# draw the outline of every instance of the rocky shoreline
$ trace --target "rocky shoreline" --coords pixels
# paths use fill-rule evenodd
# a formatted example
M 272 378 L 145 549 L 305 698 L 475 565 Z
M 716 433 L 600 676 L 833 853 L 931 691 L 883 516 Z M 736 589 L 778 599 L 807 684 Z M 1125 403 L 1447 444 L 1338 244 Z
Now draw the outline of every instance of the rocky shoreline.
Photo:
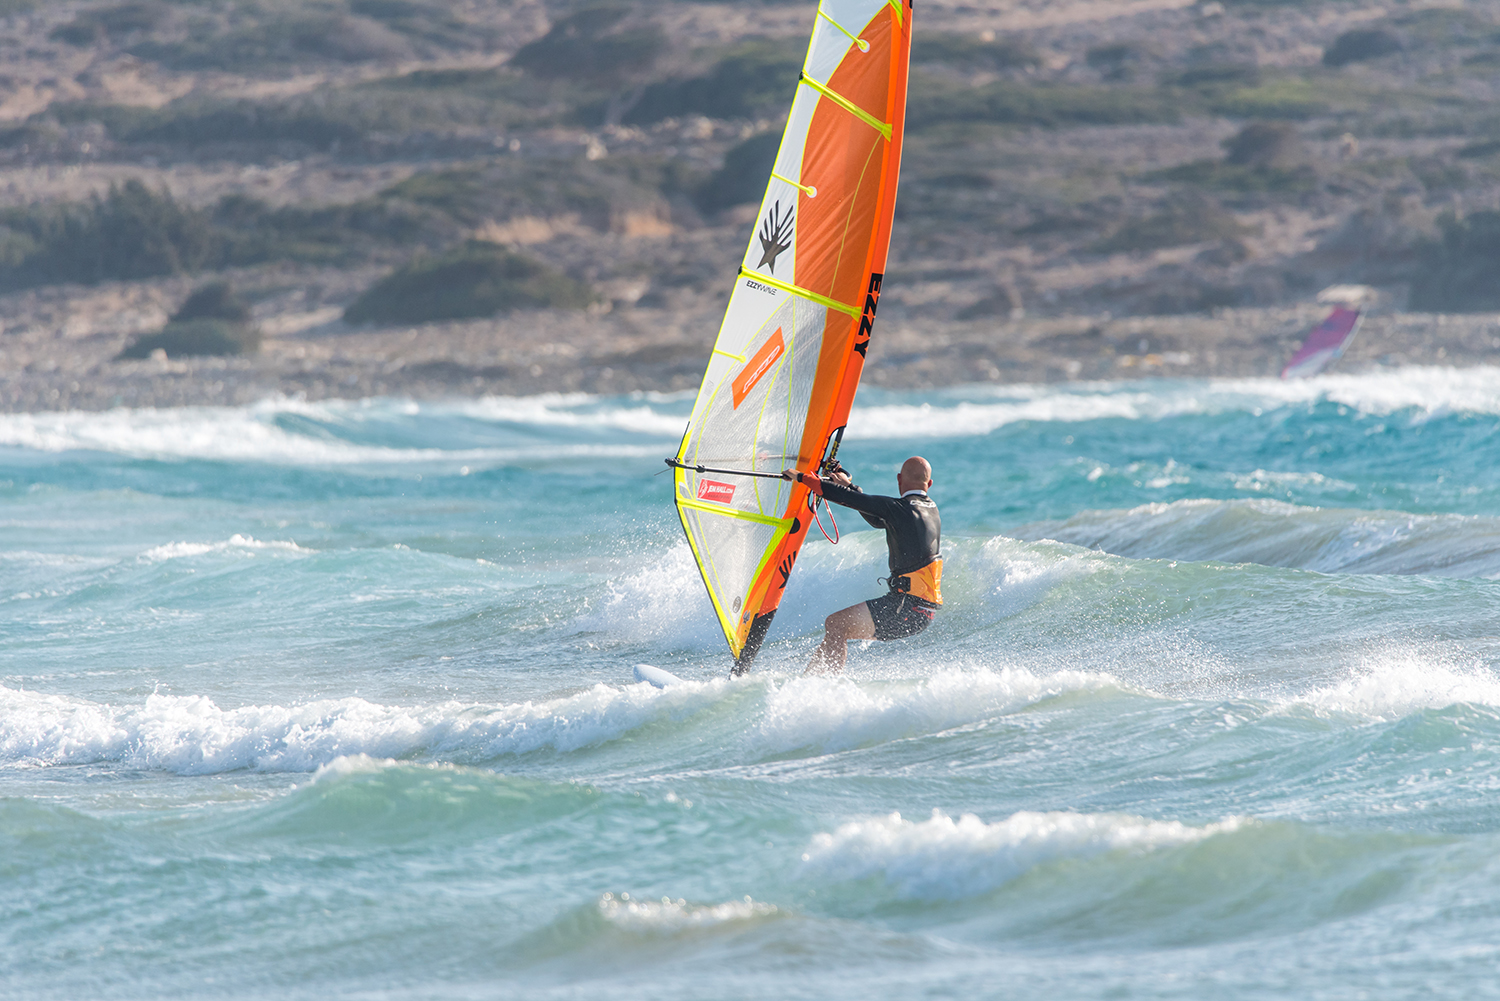
M 564 392 L 611 393 L 693 390 L 701 378 L 722 311 L 722 298 L 699 294 L 660 309 L 624 305 L 607 312 L 532 311 L 499 318 L 381 329 L 349 327 L 336 304 L 362 276 L 332 271 L 313 282 L 301 274 L 292 293 L 263 288 L 256 318 L 265 336 L 259 354 L 247 357 L 115 359 L 136 335 L 157 328 L 188 286 L 180 280 L 66 288 L 0 299 L 0 410 L 10 413 L 208 405 L 242 405 L 273 397 L 356 399 L 383 396 L 429 399 Z M 962 321 L 923 319 L 918 311 L 894 301 L 876 332 L 863 383 L 893 389 L 924 389 L 976 383 L 1014 384 L 1163 377 L 1273 377 L 1326 307 L 1311 304 L 1166 316 L 1063 316 Z M 1345 373 L 1408 365 L 1469 366 L 1492 364 L 1500 352 L 1500 314 L 1426 314 L 1374 311 L 1336 370 Z

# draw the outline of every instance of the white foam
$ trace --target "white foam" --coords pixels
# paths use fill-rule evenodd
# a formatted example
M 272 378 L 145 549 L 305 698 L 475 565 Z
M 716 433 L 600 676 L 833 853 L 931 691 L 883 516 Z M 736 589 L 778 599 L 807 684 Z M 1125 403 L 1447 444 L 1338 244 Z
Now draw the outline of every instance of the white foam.
M 153 694 L 140 706 L 114 706 L 0 687 L 0 764 L 59 765 L 113 762 L 183 774 L 211 774 L 243 769 L 277 772 L 313 772 L 341 759 L 405 759 L 422 754 L 447 761 L 476 762 L 540 751 L 569 753 L 613 741 L 653 723 L 673 721 L 675 725 L 734 696 L 735 714 L 710 723 L 725 728 L 715 741 L 737 745 L 736 761 L 809 748 L 826 752 L 938 732 L 993 718 L 1057 693 L 1114 688 L 1109 676 L 1069 671 L 1042 677 L 1020 670 L 943 669 L 924 679 L 858 684 L 846 677 L 777 679 L 766 674 L 738 680 L 689 681 L 661 690 L 643 682 L 619 687 L 600 684 L 565 698 L 486 706 L 449 702 L 417 707 L 384 706 L 354 697 L 289 706 L 267 705 L 224 709 L 208 697 Z
M 680 439 L 688 419 L 688 413 L 683 407 L 669 405 L 681 399 L 676 397 L 637 398 L 635 406 L 622 406 L 604 402 L 608 399 L 581 393 L 567 394 L 543 394 L 525 397 L 507 397 L 491 396 L 458 406 L 459 412 L 482 420 L 520 423 L 550 427 L 618 430 L 676 441 Z
M 514 400 L 509 417 L 505 407 L 491 407 L 494 420 L 517 420 L 529 414 L 528 423 L 568 428 L 629 430 L 657 440 L 650 444 L 582 439 L 570 442 L 516 441 L 508 447 L 456 448 L 414 448 L 363 444 L 341 438 L 335 429 L 407 422 L 421 414 L 485 414 L 485 407 L 426 405 L 389 400 L 355 402 L 327 401 L 317 404 L 279 398 L 247 406 L 120 409 L 103 412 L 74 411 L 0 415 L 0 444 L 46 452 L 97 451 L 148 459 L 259 462 L 297 466 L 405 464 L 434 465 L 443 469 L 475 468 L 515 461 L 573 457 L 655 455 L 681 432 L 682 418 L 653 415 L 651 408 L 605 408 L 602 414 L 574 414 L 558 405 L 565 399 L 539 397 Z M 276 421 L 286 415 L 319 422 L 325 426 L 317 430 L 287 429 Z M 596 398 L 581 397 L 570 402 L 597 407 Z
M 646 565 L 632 568 L 610 578 L 606 585 L 607 592 L 601 604 L 576 620 L 575 624 L 580 630 L 606 633 L 614 640 L 649 643 L 658 649 L 718 649 L 723 647 L 723 635 L 688 545 L 679 538 Z
M 236 533 L 227 540 L 215 543 L 174 542 L 154 547 L 143 552 L 138 559 L 144 562 L 158 562 L 219 552 L 269 550 L 308 554 L 316 551 L 299 546 L 296 542 L 281 540 L 260 540 Z
M 992 825 L 969 813 L 955 819 L 935 809 L 928 821 L 908 822 L 897 813 L 849 822 L 832 833 L 816 834 L 802 859 L 807 873 L 838 882 L 880 877 L 902 898 L 922 900 L 954 900 L 981 895 L 1004 885 L 1034 867 L 1060 859 L 1089 858 L 1113 852 L 1141 853 L 1187 844 L 1236 829 L 1244 822 L 1236 818 L 1201 827 L 1115 814 L 1082 814 L 1071 812 L 1020 812 Z
M 315 783 L 340 779 L 355 775 L 376 774 L 395 767 L 400 767 L 401 763 L 393 758 L 378 758 L 362 753 L 350 755 L 344 755 L 318 766 L 309 783 Z
M 1480 667 L 1456 668 L 1444 665 L 1416 653 L 1400 653 L 1390 656 L 1382 663 L 1358 669 L 1346 679 L 1296 698 L 1292 704 L 1308 705 L 1318 711 L 1344 713 L 1385 721 L 1402 717 L 1423 709 L 1439 709 L 1463 703 L 1500 708 L 1500 678 Z
M 743 899 L 708 905 L 693 905 L 682 899 L 662 898 L 658 901 L 633 899 L 627 893 L 617 897 L 611 893 L 604 893 L 596 905 L 604 919 L 617 927 L 637 933 L 669 934 L 689 929 L 700 929 L 747 922 L 776 916 L 780 910 L 774 905 L 754 900 L 747 895 Z
M 243 769 L 277 772 L 311 772 L 342 757 L 401 758 L 424 752 L 476 761 L 546 749 L 568 752 L 610 741 L 654 720 L 689 715 L 721 698 L 726 681 L 690 683 L 659 691 L 644 683 L 618 688 L 600 685 L 564 699 L 486 707 L 451 703 L 420 707 L 385 707 L 354 697 L 287 707 L 272 705 L 222 709 L 206 696 L 151 695 L 140 707 L 117 707 L 0 687 L 0 762 L 37 765 L 79 764 L 108 761 L 184 774 L 210 774 Z
M 1153 420 L 1192 415 L 1237 412 L 1254 413 L 1326 401 L 1341 404 L 1366 414 L 1383 415 L 1412 410 L 1420 420 L 1443 413 L 1500 414 L 1500 367 L 1487 366 L 1472 368 L 1411 367 L 1352 375 L 1327 375 L 1312 379 L 1286 381 L 1270 378 L 1073 383 L 1059 386 L 1020 385 L 997 387 L 965 387 L 939 395 L 957 401 L 944 405 L 869 404 L 856 408 L 849 423 L 861 438 L 961 437 L 985 435 L 1001 427 L 1020 422 L 1082 422 L 1105 419 Z
M 1500 574 L 1500 519 L 1454 514 L 1424 515 L 1376 511 L 1302 507 L 1268 499 L 1222 501 L 1195 499 L 1163 504 L 1148 504 L 1126 510 L 1084 511 L 1062 522 L 1043 522 L 1014 529 L 1020 538 L 1047 538 L 1128 557 L 1205 561 L 1250 562 L 1333 573 L 1414 574 L 1454 577 L 1485 577 Z
M 828 752 L 943 731 L 994 718 L 1049 697 L 1072 691 L 1111 690 L 1119 687 L 1109 675 L 1067 671 L 1040 677 L 1022 669 L 945 668 L 919 680 L 860 684 L 847 676 L 798 678 L 770 687 L 752 740 L 760 753 L 782 753 L 810 748 Z

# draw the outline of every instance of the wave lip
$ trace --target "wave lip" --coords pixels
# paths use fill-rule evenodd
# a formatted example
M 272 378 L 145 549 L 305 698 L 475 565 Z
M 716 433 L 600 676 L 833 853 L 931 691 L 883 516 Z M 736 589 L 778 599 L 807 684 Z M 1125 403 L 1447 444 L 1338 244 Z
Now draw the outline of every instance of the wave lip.
M 1047 538 L 1125 557 L 1250 563 L 1331 573 L 1419 575 L 1465 578 L 1500 576 L 1500 519 L 1458 514 L 1419 515 L 1395 512 L 1303 507 L 1266 499 L 1218 500 L 1197 499 L 1144 505 L 1126 510 L 1084 511 L 1064 521 L 1038 522 L 1013 530 L 1016 537 L 1033 541 Z
M 945 669 L 917 681 L 860 684 L 846 677 L 793 679 L 769 690 L 754 737 L 764 753 L 785 753 L 815 747 L 825 753 L 917 736 L 925 736 L 995 718 L 1047 698 L 1069 692 L 1117 689 L 1116 681 L 1107 674 L 1067 671 L 1039 677 L 1023 669 L 1006 668 L 997 672 L 984 669 Z
M 804 867 L 839 883 L 881 877 L 901 898 L 913 900 L 956 900 L 979 896 L 1003 886 L 1038 865 L 1064 859 L 1089 858 L 1115 852 L 1142 853 L 1189 844 L 1238 829 L 1245 821 L 1237 817 L 1200 827 L 1117 814 L 1043 813 L 1024 811 L 990 825 L 971 813 L 955 820 L 938 809 L 924 822 L 907 821 L 898 813 L 846 823 L 832 833 L 817 834 L 802 857 Z
M 560 699 L 488 707 L 449 703 L 413 708 L 385 706 L 354 697 L 286 707 L 275 705 L 222 709 L 207 697 L 152 694 L 141 707 L 117 707 L 0 687 L 0 762 L 45 766 L 116 762 L 182 774 L 213 774 L 244 769 L 272 772 L 311 772 L 341 757 L 401 758 L 420 753 L 441 754 L 469 762 L 548 749 L 565 753 L 605 743 L 659 719 L 689 715 L 718 701 L 727 681 L 688 683 L 661 692 L 644 683 L 618 688 L 603 685 Z
M 660 901 L 632 900 L 628 892 L 620 895 L 605 892 L 597 904 L 600 915 L 613 927 L 638 933 L 665 934 L 744 923 L 776 917 L 781 911 L 776 905 L 756 901 L 747 895 L 743 899 L 708 905 L 694 905 L 681 898 L 674 900 L 664 896 Z
M 1300 696 L 1291 703 L 1309 706 L 1318 712 L 1341 713 L 1383 721 L 1397 719 L 1425 709 L 1444 709 L 1461 703 L 1500 709 L 1500 680 L 1492 674 L 1475 669 L 1458 669 L 1433 662 L 1428 658 L 1413 653 L 1395 656 L 1372 668 L 1360 671 L 1341 681 Z
M 602 745 L 660 723 L 677 721 L 661 738 L 670 741 L 683 725 L 715 732 L 710 746 L 735 745 L 751 756 L 786 754 L 813 747 L 824 753 L 936 733 L 993 718 L 1060 693 L 1115 688 L 1109 676 L 1070 672 L 1040 677 L 1023 670 L 944 670 L 922 680 L 858 684 L 848 679 L 774 679 L 691 681 L 661 691 L 643 682 L 619 687 L 600 684 L 564 698 L 485 706 L 452 702 L 418 707 L 385 706 L 354 697 L 289 706 L 269 705 L 223 709 L 207 697 L 152 694 L 142 706 L 114 706 L 0 687 L 0 763 L 45 766 L 113 762 L 183 774 L 214 774 L 244 769 L 272 772 L 312 772 L 341 758 L 404 759 L 423 754 L 466 764 L 544 751 L 567 754 Z
M 280 397 L 245 406 L 120 409 L 101 412 L 74 411 L 0 415 L 0 444 L 46 453 L 90 451 L 161 461 L 257 462 L 294 467 L 396 465 L 482 466 L 559 457 L 652 456 L 679 434 L 683 419 L 656 410 L 649 401 L 637 407 L 607 406 L 602 398 L 551 396 L 510 399 L 466 406 L 420 405 L 391 399 L 310 403 Z M 420 444 L 436 436 L 446 444 L 442 446 Z
M 305 554 L 316 552 L 287 540 L 258 540 L 251 536 L 236 533 L 227 540 L 215 543 L 174 542 L 152 547 L 139 555 L 140 562 L 163 562 L 173 559 L 198 556 L 217 552 L 271 550 Z
M 965 387 L 942 394 L 953 402 L 939 405 L 881 404 L 858 406 L 851 422 L 865 438 L 943 438 L 984 436 L 1004 426 L 1025 421 L 1075 423 L 1109 419 L 1148 420 L 1239 412 L 1257 414 L 1286 407 L 1333 403 L 1375 416 L 1414 410 L 1419 419 L 1450 413 L 1500 414 L 1500 368 L 1489 366 L 1464 369 L 1413 366 L 1404 369 L 1290 381 L 1269 378 L 1197 379 L 1084 383 L 1061 386 L 1021 385 L 998 387 Z

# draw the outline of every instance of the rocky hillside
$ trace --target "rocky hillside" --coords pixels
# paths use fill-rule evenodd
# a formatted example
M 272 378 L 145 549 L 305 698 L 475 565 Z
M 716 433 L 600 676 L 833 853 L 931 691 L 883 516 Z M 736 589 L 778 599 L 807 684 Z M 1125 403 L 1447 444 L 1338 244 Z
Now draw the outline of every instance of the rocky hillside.
M 0 1 L 0 405 L 13 408 L 224 399 L 287 388 L 311 393 L 520 391 L 546 383 L 602 390 L 695 385 L 758 199 L 815 9 L 809 3 L 515 0 L 132 0 L 124 3 Z M 1119 373 L 1149 356 L 1160 371 L 1275 371 L 1291 316 L 1325 284 L 1356 281 L 1381 288 L 1385 312 L 1476 313 L 1444 359 L 1488 358 L 1487 312 L 1500 309 L 1500 0 L 1448 4 L 1232 0 L 924 0 L 919 6 L 903 184 L 882 317 L 891 353 L 870 360 L 891 384 L 976 378 L 972 355 L 988 359 L 977 377 L 1031 379 Z M 258 354 L 130 360 L 130 347 L 158 331 L 197 286 L 226 279 L 253 314 Z M 1396 321 L 1368 359 L 1428 360 L 1421 322 Z M 1239 352 L 1215 346 L 1226 337 L 1259 346 Z M 354 374 L 320 370 L 342 356 Z

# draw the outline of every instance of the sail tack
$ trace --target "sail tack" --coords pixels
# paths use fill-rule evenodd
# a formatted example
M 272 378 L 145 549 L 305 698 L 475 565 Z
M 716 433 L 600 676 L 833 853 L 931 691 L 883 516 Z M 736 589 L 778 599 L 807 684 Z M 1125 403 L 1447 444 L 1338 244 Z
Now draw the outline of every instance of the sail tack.
M 695 465 L 762 473 L 816 469 L 827 457 L 849 414 L 873 328 L 890 238 L 904 124 L 912 13 L 911 0 L 823 0 L 818 9 L 809 46 L 774 166 L 677 459 L 674 502 L 739 672 L 754 658 L 787 583 L 812 517 L 806 487 L 791 482 L 694 470 Z

